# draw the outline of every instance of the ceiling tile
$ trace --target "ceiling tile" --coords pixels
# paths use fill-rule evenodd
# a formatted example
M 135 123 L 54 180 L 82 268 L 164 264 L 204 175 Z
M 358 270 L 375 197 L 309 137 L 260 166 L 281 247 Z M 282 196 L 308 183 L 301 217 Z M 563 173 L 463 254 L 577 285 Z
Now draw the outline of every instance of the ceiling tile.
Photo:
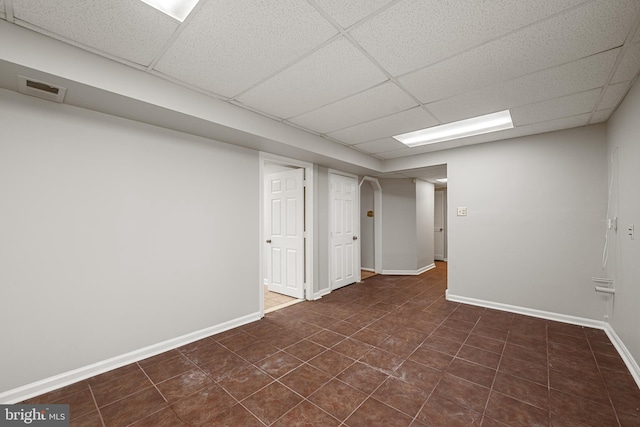
M 355 145 L 353 147 L 362 151 L 373 154 L 396 150 L 404 148 L 407 148 L 407 146 L 395 139 L 390 137 L 377 140 L 363 143 Z
M 258 85 L 237 98 L 241 102 L 249 106 L 277 117 L 288 118 L 302 114 L 361 91 L 385 81 L 387 77 L 375 66 L 354 46 L 344 38 L 340 38 L 317 51 L 270 79 Z
M 633 43 L 628 49 L 621 61 L 612 80 L 612 83 L 618 83 L 620 82 L 634 79 L 640 69 L 640 43 Z
M 337 34 L 337 30 L 306 2 L 247 0 L 223 1 L 216 0 L 205 3 L 159 61 L 155 69 L 162 73 L 195 86 L 226 97 L 233 97 L 301 57 L 307 52 Z
M 397 76 L 431 64 L 556 13 L 580 3 L 585 0 L 542 0 L 533 2 L 518 0 L 443 1 L 439 0 L 404 0 L 388 9 L 356 28 L 351 33 L 358 42 L 390 73 Z
M 178 27 L 178 22 L 174 19 L 140 1 L 122 0 L 105 1 L 101 0 L 70 1 L 66 0 L 13 0 L 13 13 L 15 18 L 40 28 L 73 44 L 80 44 L 103 52 L 115 57 L 143 65 L 149 65 L 154 58 L 163 48 L 167 41 Z
M 520 126 L 539 122 L 548 121 L 556 118 L 569 117 L 592 112 L 600 96 L 602 89 L 598 88 L 592 90 L 544 101 L 515 108 L 511 110 L 513 121 L 515 126 Z
M 611 0 L 603 0 L 584 5 L 486 44 L 400 78 L 399 81 L 420 100 L 425 103 L 447 98 L 455 95 L 487 86 L 584 57 L 619 46 L 623 43 L 640 8 L 640 3 L 635 0 L 616 0 L 620 7 L 611 7 Z
M 615 109 L 606 109 L 608 110 L 603 110 L 597 111 L 594 113 L 590 123 L 595 124 L 595 123 L 599 123 L 607 121 L 610 117 L 614 110 Z
M 623 82 L 617 84 L 609 85 L 605 90 L 604 96 L 598 105 L 597 110 L 604 110 L 611 109 L 615 108 L 624 97 L 628 91 L 630 87 L 630 82 Z
M 614 49 L 605 52 L 553 68 L 548 69 L 488 87 L 466 93 L 427 105 L 428 109 L 445 123 L 524 105 L 531 103 L 593 89 L 605 84 L 620 49 Z
M 297 117 L 290 119 L 291 122 L 320 133 L 326 133 L 348 127 L 407 109 L 418 105 L 414 100 L 395 84 L 388 82 L 379 86 Z
M 590 117 L 591 113 L 587 113 L 574 116 L 551 120 L 518 127 L 504 132 L 504 134 L 501 134 L 497 140 L 500 140 L 549 132 L 572 128 L 586 125 Z M 480 142 L 489 142 L 489 139 L 483 140 L 479 139 L 473 140 L 477 137 L 470 137 L 467 145 Z M 482 136 L 491 136 L 489 135 L 479 135 Z
M 327 135 L 331 137 L 350 145 L 376 140 L 436 125 L 438 122 L 423 109 L 420 106 L 412 109 L 338 131 Z
M 340 0 L 316 0 L 316 3 L 336 21 L 342 28 L 347 28 L 376 11 L 389 3 L 393 0 L 352 0 L 348 1 Z

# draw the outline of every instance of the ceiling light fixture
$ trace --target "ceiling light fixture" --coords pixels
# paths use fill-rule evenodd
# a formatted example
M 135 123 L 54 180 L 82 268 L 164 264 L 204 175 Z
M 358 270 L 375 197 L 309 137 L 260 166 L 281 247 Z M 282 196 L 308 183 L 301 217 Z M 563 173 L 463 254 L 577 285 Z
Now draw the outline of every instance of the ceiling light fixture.
M 514 127 L 509 110 L 506 110 L 498 112 L 436 126 L 395 136 L 393 138 L 410 147 L 441 142 L 456 139 L 503 130 L 510 129 Z
M 437 179 L 435 180 L 441 183 L 447 183 L 447 178 L 442 178 L 441 179 Z
M 182 22 L 189 14 L 198 2 L 200 0 L 140 0 L 145 3 L 166 14 Z

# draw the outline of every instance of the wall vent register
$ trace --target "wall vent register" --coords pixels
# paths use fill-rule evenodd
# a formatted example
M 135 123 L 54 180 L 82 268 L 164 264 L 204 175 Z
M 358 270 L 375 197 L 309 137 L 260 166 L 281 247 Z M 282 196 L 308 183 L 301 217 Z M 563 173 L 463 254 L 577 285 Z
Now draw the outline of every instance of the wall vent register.
M 66 92 L 66 88 L 49 83 L 25 77 L 26 76 L 18 76 L 18 90 L 20 93 L 59 103 L 63 102 Z

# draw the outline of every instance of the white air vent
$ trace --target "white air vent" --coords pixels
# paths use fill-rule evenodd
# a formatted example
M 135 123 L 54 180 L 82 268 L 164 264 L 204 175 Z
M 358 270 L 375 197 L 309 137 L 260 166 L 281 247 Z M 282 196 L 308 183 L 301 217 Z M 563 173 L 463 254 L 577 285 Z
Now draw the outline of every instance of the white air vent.
M 29 95 L 55 102 L 62 103 L 66 92 L 66 88 L 33 79 L 23 76 L 18 76 L 18 89 L 20 93 Z

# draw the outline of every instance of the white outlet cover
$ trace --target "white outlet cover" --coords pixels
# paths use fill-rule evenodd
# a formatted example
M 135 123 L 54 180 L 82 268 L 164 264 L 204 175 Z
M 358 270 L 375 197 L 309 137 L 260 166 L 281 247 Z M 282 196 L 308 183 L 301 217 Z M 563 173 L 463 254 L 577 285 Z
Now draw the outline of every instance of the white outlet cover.
M 458 207 L 457 210 L 457 216 L 467 216 L 468 211 L 467 208 L 468 207 Z

